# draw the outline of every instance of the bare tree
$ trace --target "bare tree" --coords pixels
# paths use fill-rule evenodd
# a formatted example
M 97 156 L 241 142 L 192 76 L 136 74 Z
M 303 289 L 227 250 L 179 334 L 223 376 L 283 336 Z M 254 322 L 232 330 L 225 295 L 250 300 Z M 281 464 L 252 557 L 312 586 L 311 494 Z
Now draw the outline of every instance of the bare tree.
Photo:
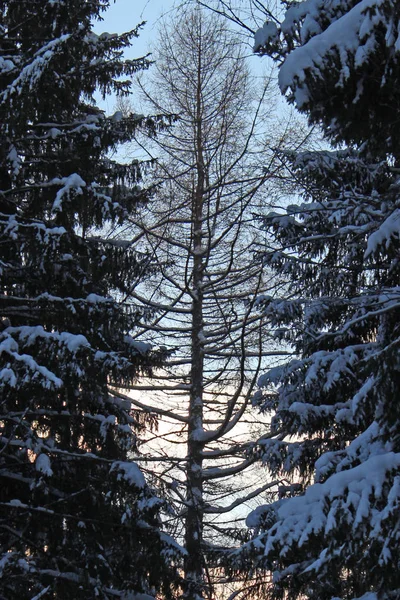
M 213 12 L 219 16 L 224 18 L 237 28 L 245 42 L 252 47 L 254 44 L 254 38 L 256 32 L 264 21 L 268 21 L 278 23 L 283 11 L 282 4 L 279 0 L 195 0 L 202 7 Z
M 174 351 L 165 369 L 157 373 L 157 384 L 143 380 L 129 390 L 134 405 L 161 418 L 160 431 L 147 442 L 159 452 L 158 479 L 173 499 L 177 512 L 169 517 L 184 542 L 187 554 L 184 567 L 187 584 L 186 598 L 211 597 L 218 580 L 217 569 L 225 548 L 238 539 L 247 504 L 275 487 L 277 482 L 267 481 L 253 469 L 252 443 L 257 440 L 257 429 L 248 410 L 260 370 L 278 354 L 267 336 L 257 304 L 260 294 L 279 294 L 279 281 L 270 282 L 257 257 L 263 241 L 255 214 L 263 214 L 267 208 L 265 198 L 273 202 L 277 181 L 281 175 L 276 151 L 292 133 L 288 124 L 284 129 L 273 114 L 273 96 L 270 78 L 260 86 L 250 74 L 243 47 L 225 21 L 198 7 L 181 10 L 161 27 L 152 78 L 139 82 L 147 104 L 156 112 L 175 114 L 180 118 L 169 131 L 159 133 L 156 147 L 146 139 L 141 140 L 143 150 L 152 158 L 157 158 L 157 165 L 152 175 L 156 190 L 154 199 L 127 228 L 133 243 L 156 258 L 159 270 L 145 285 L 132 286 L 132 299 L 143 306 L 144 316 L 139 339 Z

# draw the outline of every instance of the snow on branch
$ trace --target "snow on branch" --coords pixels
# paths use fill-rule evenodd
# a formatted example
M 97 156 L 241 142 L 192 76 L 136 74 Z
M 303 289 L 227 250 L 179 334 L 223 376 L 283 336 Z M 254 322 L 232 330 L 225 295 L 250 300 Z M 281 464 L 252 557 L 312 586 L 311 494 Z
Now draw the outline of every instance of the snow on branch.
M 377 43 L 376 36 L 376 30 L 379 24 L 385 22 L 385 17 L 378 9 L 384 4 L 384 0 L 362 0 L 338 20 L 333 22 L 325 31 L 314 36 L 305 44 L 299 47 L 287 57 L 279 72 L 279 84 L 283 93 L 290 87 L 295 88 L 294 95 L 298 108 L 302 108 L 310 99 L 304 83 L 306 78 L 306 72 L 312 70 L 316 76 L 321 76 L 322 70 L 326 66 L 327 55 L 331 54 L 339 56 L 341 67 L 338 73 L 338 86 L 343 86 L 350 75 L 348 65 L 349 55 L 354 56 L 355 67 L 362 65 L 374 51 Z M 293 11 L 288 11 L 286 20 L 282 23 L 282 31 L 291 27 L 295 16 L 296 6 Z M 302 5 L 301 10 L 304 11 L 304 4 L 306 4 L 311 15 L 316 12 L 314 6 L 320 4 L 319 0 L 310 0 Z M 369 9 L 376 9 L 373 18 L 368 15 Z M 303 25 L 304 29 L 309 28 L 310 16 Z M 308 31 L 304 31 L 302 35 L 307 36 Z
M 339 515 L 344 515 L 349 525 L 356 531 L 362 522 L 368 522 L 368 536 L 371 543 L 380 538 L 382 523 L 398 510 L 398 501 L 400 490 L 400 475 L 394 478 L 385 503 L 380 504 L 386 495 L 384 489 L 388 479 L 388 473 L 398 471 L 400 467 L 400 453 L 390 452 L 373 456 L 360 465 L 333 475 L 321 484 L 316 483 L 308 488 L 304 495 L 278 501 L 264 509 L 275 511 L 275 523 L 265 534 L 261 534 L 260 539 L 265 545 L 265 557 L 279 550 L 280 553 L 289 552 L 293 545 L 301 546 L 309 543 L 316 534 L 329 535 L 342 521 Z M 258 508 L 257 513 L 251 512 L 246 523 L 253 528 L 259 524 L 262 513 Z M 307 567 L 307 570 L 319 571 L 324 561 L 321 557 Z
M 32 62 L 27 65 L 23 68 L 18 76 L 0 95 L 0 103 L 9 100 L 10 96 L 15 95 L 20 96 L 25 86 L 32 90 L 36 87 L 37 82 L 40 78 L 45 70 L 49 65 L 54 55 L 65 42 L 70 38 L 70 34 L 64 34 L 58 38 L 50 41 L 37 51 L 33 58 Z
M 140 489 L 145 487 L 146 484 L 144 476 L 140 469 L 136 463 L 132 461 L 126 462 L 121 461 L 117 461 L 111 464 L 110 472 L 117 471 L 117 480 L 120 481 L 122 480 L 127 482 L 128 484 Z

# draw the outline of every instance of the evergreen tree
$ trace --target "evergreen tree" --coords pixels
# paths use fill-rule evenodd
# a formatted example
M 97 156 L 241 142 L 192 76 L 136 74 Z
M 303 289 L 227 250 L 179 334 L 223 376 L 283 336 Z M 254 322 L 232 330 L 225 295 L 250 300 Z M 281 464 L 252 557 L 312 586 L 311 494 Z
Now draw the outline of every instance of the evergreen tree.
M 298 358 L 266 374 L 259 383 L 266 390 L 272 384 L 278 385 L 278 393 L 267 398 L 261 392 L 255 402 L 264 410 L 274 412 L 269 439 L 257 448 L 273 473 L 286 474 L 295 485 L 282 490 L 280 499 L 251 513 L 247 523 L 256 530 L 256 538 L 242 550 L 241 559 L 274 571 L 273 582 L 265 585 L 267 593 L 277 598 L 392 600 L 400 596 L 399 510 L 400 488 L 400 413 L 398 397 L 400 386 L 399 274 L 400 228 L 399 188 L 400 148 L 396 131 L 400 62 L 398 50 L 400 3 L 374 0 L 328 2 L 309 0 L 290 4 L 281 26 L 268 21 L 256 34 L 256 51 L 272 55 L 281 62 L 279 79 L 282 90 L 312 122 L 321 125 L 327 140 L 336 145 L 337 150 L 287 155 L 288 164 L 303 190 L 304 202 L 268 216 L 267 222 L 271 247 L 265 258 L 275 271 L 288 277 L 288 296 L 278 301 L 263 297 L 265 313 L 279 338 L 292 346 Z
M 130 335 L 138 319 L 137 310 L 122 300 L 133 278 L 142 279 L 151 266 L 145 256 L 140 256 L 104 235 L 112 224 L 119 225 L 149 194 L 140 187 L 140 164 L 123 165 L 108 159 L 109 152 L 143 126 L 155 131 L 157 121 L 134 116 L 124 120 L 118 113 L 108 119 L 93 103 L 94 91 L 125 93 L 129 91 L 129 76 L 148 65 L 145 59 L 125 61 L 121 55 L 138 30 L 123 35 L 93 34 L 92 24 L 110 2 L 71 0 L 9 0 L 0 4 L 0 256 L 0 593 L 5 600 L 41 598 L 131 598 L 136 593 L 172 595 L 171 586 L 179 547 L 160 530 L 161 501 L 154 497 L 136 463 L 129 460 L 136 448 L 136 437 L 146 421 L 108 390 L 108 384 L 131 384 L 139 372 L 149 373 L 162 357 L 143 344 L 135 343 Z

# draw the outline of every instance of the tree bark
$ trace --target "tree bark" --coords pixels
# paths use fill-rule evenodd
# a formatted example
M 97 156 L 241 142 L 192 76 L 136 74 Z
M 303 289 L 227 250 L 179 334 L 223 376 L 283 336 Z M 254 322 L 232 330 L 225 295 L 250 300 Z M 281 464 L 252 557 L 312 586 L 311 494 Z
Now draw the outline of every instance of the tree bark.
M 191 342 L 192 348 L 191 385 L 189 405 L 189 414 L 187 454 L 187 493 L 188 507 L 186 519 L 186 549 L 188 554 L 185 566 L 185 576 L 188 583 L 186 594 L 188 599 L 193 600 L 208 596 L 205 587 L 203 553 L 202 555 L 204 506 L 203 497 L 203 460 L 202 456 L 204 444 L 201 439 L 201 434 L 204 430 L 203 425 L 204 340 L 203 327 L 203 234 L 202 230 L 205 178 L 205 169 L 203 151 L 202 112 L 202 63 L 201 36 L 199 36 L 199 44 L 197 61 L 196 120 L 196 131 L 195 142 L 197 183 L 194 191 L 192 209 L 193 270 L 192 307 L 192 321 Z

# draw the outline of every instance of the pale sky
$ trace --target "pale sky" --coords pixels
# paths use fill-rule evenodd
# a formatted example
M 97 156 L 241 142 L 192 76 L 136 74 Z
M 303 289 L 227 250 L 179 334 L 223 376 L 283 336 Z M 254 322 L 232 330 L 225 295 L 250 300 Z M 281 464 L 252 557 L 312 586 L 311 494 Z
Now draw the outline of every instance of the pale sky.
M 157 36 L 158 21 L 164 14 L 168 14 L 172 10 L 176 0 L 117 0 L 111 3 L 111 7 L 107 11 L 103 13 L 103 21 L 94 24 L 94 30 L 98 35 L 104 32 L 113 33 L 123 33 L 132 29 L 141 22 L 146 21 L 146 25 L 142 29 L 139 38 L 133 39 L 131 47 L 125 51 L 126 58 L 133 59 L 145 55 L 152 51 L 152 44 Z M 109 96 L 104 102 L 98 94 L 95 95 L 97 104 L 108 114 L 114 113 L 115 108 L 115 96 Z
M 151 52 L 153 48 L 153 42 L 156 41 L 159 22 L 163 15 L 167 15 L 173 11 L 174 6 L 182 4 L 182 0 L 116 0 L 103 15 L 103 21 L 95 24 L 94 31 L 98 34 L 103 32 L 114 33 L 122 33 L 131 30 L 139 23 L 146 21 L 145 25 L 141 31 L 139 38 L 133 39 L 131 48 L 126 51 L 126 57 L 131 59 L 139 57 Z M 260 61 L 259 57 L 251 57 L 251 49 L 249 49 L 250 63 L 254 73 L 257 76 L 263 72 L 266 65 L 266 60 Z M 115 98 L 111 97 L 104 102 L 97 97 L 98 104 L 108 113 L 112 112 L 115 106 Z
M 103 15 L 104 21 L 96 25 L 95 30 L 99 33 L 105 31 L 112 33 L 122 33 L 134 28 L 139 22 L 146 21 L 146 25 L 142 30 L 139 38 L 133 41 L 132 47 L 127 53 L 127 58 L 132 58 L 137 57 L 151 51 L 152 41 L 156 37 L 157 27 L 157 22 L 163 14 L 170 12 L 175 4 L 174 0 L 116 0 Z

